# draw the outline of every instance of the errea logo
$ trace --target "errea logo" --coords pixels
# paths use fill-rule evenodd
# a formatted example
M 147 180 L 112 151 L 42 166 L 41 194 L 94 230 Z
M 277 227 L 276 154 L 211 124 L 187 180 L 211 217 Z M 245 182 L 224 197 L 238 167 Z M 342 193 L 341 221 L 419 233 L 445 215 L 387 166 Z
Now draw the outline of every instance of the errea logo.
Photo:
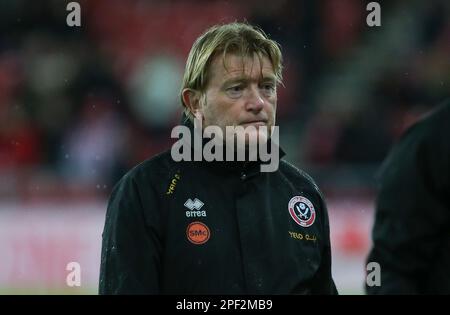
M 199 211 L 204 204 L 203 202 L 196 198 L 195 198 L 193 202 L 190 198 L 184 203 L 184 206 L 191 210 L 195 209 Z
M 203 202 L 196 198 L 193 200 L 189 198 L 184 204 L 185 207 L 189 209 L 190 209 L 190 211 L 186 211 L 186 217 L 206 217 L 206 211 L 204 210 L 200 211 L 204 204 Z

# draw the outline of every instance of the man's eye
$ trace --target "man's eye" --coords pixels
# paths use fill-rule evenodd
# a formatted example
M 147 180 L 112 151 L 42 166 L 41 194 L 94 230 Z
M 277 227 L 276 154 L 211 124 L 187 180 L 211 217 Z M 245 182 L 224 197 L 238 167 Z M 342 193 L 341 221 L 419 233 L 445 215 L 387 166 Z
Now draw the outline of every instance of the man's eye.
M 233 92 L 237 92 L 242 91 L 242 87 L 240 86 L 232 86 L 234 87 L 230 87 L 228 90 Z
M 233 86 L 229 88 L 227 88 L 227 93 L 232 97 L 237 97 L 241 95 L 243 90 L 243 87 L 238 85 L 239 86 Z
M 260 87 L 266 92 L 274 92 L 275 90 L 275 85 L 270 83 L 266 84 L 264 84 Z

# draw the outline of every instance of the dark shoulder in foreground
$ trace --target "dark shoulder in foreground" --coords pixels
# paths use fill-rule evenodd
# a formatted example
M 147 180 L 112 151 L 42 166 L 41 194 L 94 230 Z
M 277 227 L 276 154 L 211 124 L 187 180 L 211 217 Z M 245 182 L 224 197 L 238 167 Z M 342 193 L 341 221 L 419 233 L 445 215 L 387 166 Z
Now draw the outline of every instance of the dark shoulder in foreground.
M 440 143 L 440 139 L 445 141 L 441 144 L 448 144 L 447 137 L 446 137 L 450 132 L 450 99 L 449 99 L 439 105 L 433 110 L 427 114 L 418 121 L 412 126 L 408 129 L 402 137 L 402 139 L 409 137 L 413 134 L 416 136 L 419 134 L 427 138 L 431 139 Z
M 428 161 L 427 165 L 433 166 L 447 164 L 450 153 L 450 142 L 447 135 L 450 135 L 450 99 L 437 107 L 427 114 L 406 130 L 391 150 L 389 154 L 383 163 L 377 175 L 378 181 L 390 172 L 397 177 L 397 169 L 399 163 L 405 166 L 405 159 L 413 162 L 418 166 L 423 166 L 425 160 Z

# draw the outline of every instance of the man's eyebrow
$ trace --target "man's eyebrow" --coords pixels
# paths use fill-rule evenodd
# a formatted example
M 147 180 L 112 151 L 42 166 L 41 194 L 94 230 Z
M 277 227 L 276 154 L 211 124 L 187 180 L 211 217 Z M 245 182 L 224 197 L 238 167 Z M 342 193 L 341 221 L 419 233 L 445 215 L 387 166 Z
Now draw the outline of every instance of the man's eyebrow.
M 247 76 L 238 76 L 236 77 L 230 78 L 226 80 L 223 84 L 223 86 L 225 86 L 236 83 L 244 83 L 252 80 L 253 79 Z M 276 76 L 274 75 L 264 75 L 259 82 L 277 82 Z
M 237 77 L 233 77 L 228 79 L 224 81 L 223 85 L 229 85 L 235 83 L 243 83 L 249 81 L 249 78 L 246 76 L 239 76 Z
M 277 82 L 277 79 L 275 75 L 264 75 L 261 81 L 266 81 L 266 82 L 268 81 Z

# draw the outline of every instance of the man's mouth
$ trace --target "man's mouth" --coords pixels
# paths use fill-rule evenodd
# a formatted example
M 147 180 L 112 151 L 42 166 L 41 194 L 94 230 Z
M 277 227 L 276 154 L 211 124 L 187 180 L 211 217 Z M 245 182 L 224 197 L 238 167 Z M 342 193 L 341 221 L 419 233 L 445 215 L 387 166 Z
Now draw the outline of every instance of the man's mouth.
M 249 126 L 254 126 L 256 127 L 261 126 L 265 126 L 267 125 L 267 121 L 265 120 L 255 120 L 253 121 L 249 121 L 241 123 L 240 126 L 246 127 Z

